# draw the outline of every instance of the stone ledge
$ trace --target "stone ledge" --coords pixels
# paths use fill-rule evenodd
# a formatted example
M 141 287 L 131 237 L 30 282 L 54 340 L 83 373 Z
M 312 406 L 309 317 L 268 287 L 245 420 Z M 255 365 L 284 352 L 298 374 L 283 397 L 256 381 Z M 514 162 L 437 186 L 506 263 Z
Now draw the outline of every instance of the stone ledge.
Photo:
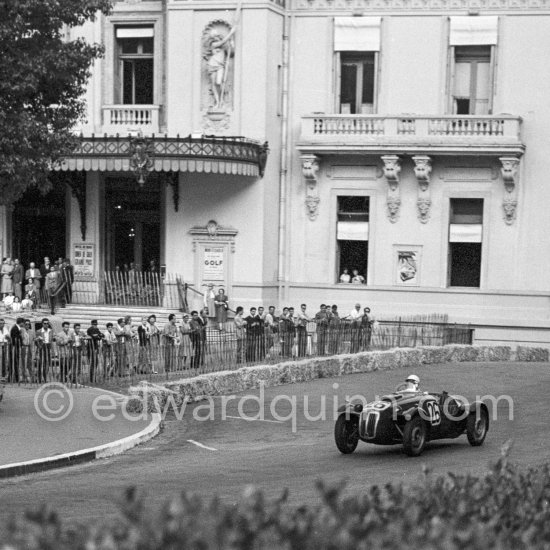
M 508 346 L 488 346 L 448 345 L 440 347 L 397 348 L 392 350 L 313 358 L 294 362 L 287 362 L 278 364 L 243 367 L 236 370 L 211 373 L 158 385 L 143 381 L 129 389 L 130 398 L 127 404 L 128 411 L 135 413 L 141 412 L 146 402 L 148 412 L 161 412 L 169 399 L 179 407 L 184 401 L 191 402 L 203 400 L 209 396 L 230 394 L 260 387 L 261 383 L 268 387 L 357 373 L 398 368 L 411 368 L 433 364 L 467 362 L 520 361 L 549 362 L 549 350 L 544 348 L 518 346 L 515 352 Z

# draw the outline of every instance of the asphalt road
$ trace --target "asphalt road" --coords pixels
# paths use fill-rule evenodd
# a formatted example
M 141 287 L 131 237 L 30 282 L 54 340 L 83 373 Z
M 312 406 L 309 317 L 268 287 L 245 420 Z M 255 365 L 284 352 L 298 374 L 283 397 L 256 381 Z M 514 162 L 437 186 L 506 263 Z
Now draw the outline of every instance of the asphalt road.
M 180 421 L 174 417 L 167 421 L 164 432 L 149 442 L 117 457 L 71 468 L 0 481 L 0 520 L 46 502 L 68 520 L 85 520 L 106 518 L 116 511 L 116 502 L 126 487 L 136 484 L 147 497 L 147 506 L 154 509 L 182 489 L 207 497 L 217 494 L 226 502 L 234 502 L 249 483 L 261 487 L 268 496 L 278 496 L 284 487 L 289 487 L 291 502 L 299 503 L 318 499 L 313 482 L 319 478 L 331 481 L 348 479 L 347 492 L 360 492 L 372 485 L 401 480 L 412 482 L 420 477 L 423 464 L 436 474 L 449 471 L 480 473 L 486 471 L 489 462 L 498 458 L 501 446 L 511 437 L 514 441 L 511 458 L 523 464 L 536 464 L 548 459 L 548 389 L 550 385 L 550 366 L 546 364 L 489 364 L 427 366 L 415 371 L 421 378 L 421 388 L 434 391 L 444 390 L 470 398 L 488 395 L 509 396 L 513 403 L 512 410 L 508 401 L 500 400 L 485 445 L 477 448 L 470 447 L 465 436 L 455 440 L 429 443 L 421 458 L 405 457 L 400 447 L 380 447 L 360 443 L 354 454 L 344 456 L 337 451 L 333 439 L 333 402 L 343 403 L 346 395 L 361 394 L 370 400 L 391 390 L 404 379 L 406 371 L 398 370 L 348 376 L 274 388 L 265 391 L 265 420 L 246 420 L 239 418 L 239 395 L 225 405 L 225 418 L 222 422 L 222 399 L 190 405 Z M 259 407 L 257 402 L 250 399 L 240 403 L 242 411 L 249 417 L 256 416 Z M 319 416 L 325 400 L 327 418 L 315 421 L 306 419 L 306 408 L 310 417 Z M 295 398 L 296 422 L 281 419 L 291 413 L 294 405 Z M 215 420 L 206 419 L 213 412 Z

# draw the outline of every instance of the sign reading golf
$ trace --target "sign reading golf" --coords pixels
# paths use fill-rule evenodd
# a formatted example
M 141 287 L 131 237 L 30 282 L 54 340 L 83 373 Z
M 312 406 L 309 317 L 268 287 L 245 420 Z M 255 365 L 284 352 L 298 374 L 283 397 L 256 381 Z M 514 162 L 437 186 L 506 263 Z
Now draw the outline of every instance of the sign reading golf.
M 205 247 L 204 252 L 203 277 L 204 281 L 224 281 L 224 247 Z

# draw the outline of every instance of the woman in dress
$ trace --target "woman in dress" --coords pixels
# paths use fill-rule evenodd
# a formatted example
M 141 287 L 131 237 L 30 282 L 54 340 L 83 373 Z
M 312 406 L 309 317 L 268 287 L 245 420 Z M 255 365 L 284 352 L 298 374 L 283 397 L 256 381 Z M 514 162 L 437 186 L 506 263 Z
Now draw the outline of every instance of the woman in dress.
M 181 369 L 186 367 L 187 357 L 191 358 L 193 356 L 191 338 L 192 329 L 190 323 L 190 318 L 188 314 L 184 314 L 182 320 L 182 324 L 179 328 L 181 336 L 181 343 L 179 349 L 178 365 Z
M 123 331 L 125 336 L 126 356 L 128 360 L 128 364 L 129 368 L 131 374 L 137 371 L 137 364 L 138 354 L 136 349 L 137 337 L 137 333 L 136 329 L 132 326 L 132 320 L 131 316 L 126 316 L 124 319 L 124 327 Z
M 14 267 L 12 262 L 10 258 L 4 258 L 0 272 L 2 277 L 1 287 L 0 292 L 4 298 L 8 293 L 13 292 L 13 275 Z
M 159 334 L 159 330 L 156 324 L 156 315 L 150 315 L 147 320 L 148 324 L 149 342 L 149 348 L 150 358 L 152 369 L 152 374 L 158 374 L 159 354 L 160 338 Z
M 216 318 L 217 325 L 219 330 L 224 330 L 225 323 L 227 322 L 228 298 L 223 288 L 220 288 L 216 296 L 214 301 Z
M 215 303 L 216 295 L 213 289 L 214 285 L 212 283 L 208 284 L 203 297 L 203 303 L 204 307 L 207 311 L 207 316 L 210 322 L 210 326 L 213 326 L 215 329 L 215 322 L 216 312 Z

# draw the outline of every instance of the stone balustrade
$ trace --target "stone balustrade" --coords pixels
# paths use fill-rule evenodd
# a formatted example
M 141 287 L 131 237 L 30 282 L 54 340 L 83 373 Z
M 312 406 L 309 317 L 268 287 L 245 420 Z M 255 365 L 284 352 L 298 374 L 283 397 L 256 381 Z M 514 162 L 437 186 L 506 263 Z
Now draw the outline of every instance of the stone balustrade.
M 125 135 L 132 132 L 140 131 L 144 134 L 148 134 L 159 133 L 159 105 L 110 105 L 103 107 L 103 131 L 108 134 L 117 134 Z

